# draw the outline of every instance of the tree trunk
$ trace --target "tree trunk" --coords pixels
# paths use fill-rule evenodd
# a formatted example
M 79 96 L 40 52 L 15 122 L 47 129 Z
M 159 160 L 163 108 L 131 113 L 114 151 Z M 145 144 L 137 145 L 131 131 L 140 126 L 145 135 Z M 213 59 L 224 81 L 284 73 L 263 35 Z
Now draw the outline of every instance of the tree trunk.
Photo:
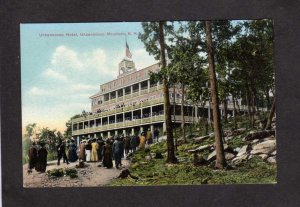
M 251 104 L 249 90 L 248 86 L 247 85 L 246 94 L 246 99 L 248 111 L 249 122 L 249 126 L 251 126 L 252 121 L 252 117 Z
M 266 95 L 266 99 L 267 105 L 266 103 L 267 107 L 267 108 L 269 111 L 271 104 L 269 93 L 267 90 L 265 94 Z
M 224 122 L 227 123 L 228 122 L 227 117 L 227 101 L 226 96 L 223 100 L 223 106 L 224 118 Z
M 233 119 L 234 123 L 234 129 L 237 129 L 237 125 L 236 114 L 236 108 L 235 97 L 236 96 L 232 95 L 233 103 L 233 115 L 234 121 Z
M 273 117 L 275 113 L 275 98 L 276 100 L 275 96 L 274 98 L 270 112 L 268 118 L 267 123 L 265 129 L 266 130 L 267 130 L 271 129 L 271 125 Z
M 173 124 L 174 128 L 175 144 L 175 150 L 177 150 L 177 145 L 178 145 L 177 141 L 176 130 L 176 125 L 175 127 L 176 121 L 176 99 L 175 101 L 176 93 L 176 88 L 174 83 L 173 90 L 173 98 L 174 96 L 173 103 Z
M 173 132 L 171 120 L 170 106 L 169 93 L 169 87 L 167 81 L 167 77 L 164 76 L 163 81 L 164 102 L 164 107 L 165 119 L 167 138 L 167 163 L 175 163 L 177 162 L 177 158 L 175 157 L 174 148 Z M 161 66 L 164 70 L 166 67 L 165 49 L 164 30 L 164 22 L 160 20 L 159 25 L 159 33 L 160 53 Z
M 181 90 L 182 89 L 181 105 L 181 125 L 182 133 L 184 141 L 184 143 L 186 143 L 185 128 L 185 124 L 184 109 L 184 95 L 185 95 L 184 91 L 185 87 L 184 83 L 181 84 L 182 86 Z
M 241 111 L 241 109 L 237 99 L 236 100 L 235 102 L 237 107 L 237 112 L 240 113 Z
M 208 53 L 209 69 L 209 77 L 211 86 L 211 90 L 212 106 L 213 111 L 214 133 L 215 137 L 216 155 L 216 161 L 215 168 L 220 169 L 222 169 L 227 165 L 226 162 L 224 154 L 224 150 L 222 138 L 221 119 L 220 121 L 219 103 L 217 89 L 216 79 L 214 57 L 212 45 L 211 30 L 211 22 L 209 21 L 205 21 L 206 39 Z

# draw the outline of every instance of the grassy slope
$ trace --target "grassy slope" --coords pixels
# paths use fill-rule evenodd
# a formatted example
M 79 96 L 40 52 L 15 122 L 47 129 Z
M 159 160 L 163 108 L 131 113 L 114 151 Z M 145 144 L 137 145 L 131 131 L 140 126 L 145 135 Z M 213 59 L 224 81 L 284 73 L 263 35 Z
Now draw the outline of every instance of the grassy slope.
M 139 177 L 139 179 L 135 180 L 131 178 L 121 179 L 114 179 L 110 185 L 116 186 L 123 185 L 173 185 L 204 184 L 245 184 L 260 183 L 269 184 L 276 183 L 276 165 L 264 162 L 261 158 L 255 157 L 247 162 L 234 167 L 234 170 L 215 170 L 207 166 L 195 167 L 192 165 L 193 156 L 185 151 L 202 145 L 213 143 L 213 139 L 209 139 L 200 144 L 195 144 L 189 143 L 179 146 L 176 155 L 179 161 L 179 164 L 173 165 L 165 165 L 166 154 L 163 159 L 154 159 L 148 160 L 144 158 L 151 153 L 159 152 L 166 153 L 166 143 L 162 142 L 151 146 L 149 151 L 139 151 L 133 156 L 131 165 L 129 169 L 132 175 Z M 243 134 L 235 137 L 227 143 L 233 148 L 240 147 L 247 143 L 241 140 L 247 132 Z M 206 151 L 199 153 L 205 157 L 210 153 L 207 149 Z

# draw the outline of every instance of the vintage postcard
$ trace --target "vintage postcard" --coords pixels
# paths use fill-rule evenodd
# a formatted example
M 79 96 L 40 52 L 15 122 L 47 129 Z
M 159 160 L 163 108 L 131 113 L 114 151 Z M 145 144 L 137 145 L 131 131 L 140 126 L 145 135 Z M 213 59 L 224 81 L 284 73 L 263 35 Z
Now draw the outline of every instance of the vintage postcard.
M 44 187 L 91 187 L 114 186 L 191 185 L 227 184 L 273 184 L 277 182 L 276 147 L 276 138 L 275 87 L 273 22 L 269 19 L 255 20 L 183 21 L 81 23 L 20 24 L 22 108 L 23 186 L 27 188 Z

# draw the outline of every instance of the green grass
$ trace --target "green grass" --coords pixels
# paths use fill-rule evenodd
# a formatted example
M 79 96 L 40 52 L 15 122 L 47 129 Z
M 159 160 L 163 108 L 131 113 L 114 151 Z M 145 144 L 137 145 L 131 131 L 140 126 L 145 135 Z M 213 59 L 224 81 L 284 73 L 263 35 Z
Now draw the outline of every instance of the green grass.
M 180 163 L 173 165 L 166 165 L 166 142 L 163 142 L 152 146 L 148 152 L 142 151 L 137 151 L 133 156 L 131 165 L 129 169 L 132 175 L 136 176 L 140 179 L 136 180 L 131 178 L 119 179 L 113 179 L 109 185 L 115 186 L 150 185 L 180 185 L 203 184 L 249 184 L 260 183 L 269 184 L 276 183 L 276 165 L 271 164 L 264 162 L 260 157 L 255 157 L 247 162 L 235 167 L 233 170 L 215 170 L 207 166 L 194 167 L 192 163 L 194 156 L 186 152 L 189 149 L 195 148 L 199 146 L 198 144 L 187 143 L 179 146 L 176 155 Z M 164 155 L 164 159 L 158 159 L 146 160 L 145 157 L 151 152 L 160 152 Z M 230 145 L 237 146 L 241 146 L 242 135 L 235 138 L 231 141 Z M 205 157 L 208 155 L 210 151 L 206 150 L 206 151 L 199 153 Z M 211 142 L 213 140 L 209 138 L 207 142 Z

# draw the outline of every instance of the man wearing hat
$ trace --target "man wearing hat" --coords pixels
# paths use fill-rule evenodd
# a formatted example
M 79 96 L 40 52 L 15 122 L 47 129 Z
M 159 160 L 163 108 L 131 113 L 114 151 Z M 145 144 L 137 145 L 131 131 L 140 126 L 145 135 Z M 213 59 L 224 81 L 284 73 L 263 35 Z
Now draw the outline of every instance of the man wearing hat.
M 124 153 L 124 145 L 120 137 L 117 137 L 115 142 L 113 144 L 112 148 L 113 154 L 115 161 L 115 165 L 118 170 L 121 163 L 122 156 Z
M 60 161 L 62 157 L 65 162 L 66 159 L 66 163 L 69 164 L 66 154 L 65 149 L 65 141 L 59 140 L 59 143 L 57 147 L 57 156 L 58 160 L 57 161 L 57 165 L 60 165 Z

